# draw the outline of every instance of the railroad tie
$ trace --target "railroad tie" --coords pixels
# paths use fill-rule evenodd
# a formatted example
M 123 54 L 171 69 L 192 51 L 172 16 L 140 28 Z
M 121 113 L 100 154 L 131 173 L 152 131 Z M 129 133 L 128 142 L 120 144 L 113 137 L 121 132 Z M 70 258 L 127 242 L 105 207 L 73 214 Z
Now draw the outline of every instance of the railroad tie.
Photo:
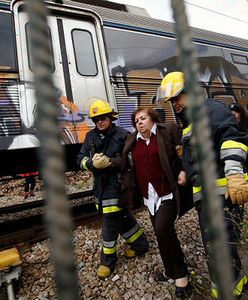
M 21 274 L 21 267 L 22 261 L 19 253 L 17 249 L 18 248 L 9 248 L 11 249 L 4 250 L 0 252 L 0 287 L 3 283 L 7 283 L 7 287 L 8 299 L 10 300 L 14 300 L 15 298 L 13 286 L 13 282 L 11 282 L 15 279 L 18 280 Z

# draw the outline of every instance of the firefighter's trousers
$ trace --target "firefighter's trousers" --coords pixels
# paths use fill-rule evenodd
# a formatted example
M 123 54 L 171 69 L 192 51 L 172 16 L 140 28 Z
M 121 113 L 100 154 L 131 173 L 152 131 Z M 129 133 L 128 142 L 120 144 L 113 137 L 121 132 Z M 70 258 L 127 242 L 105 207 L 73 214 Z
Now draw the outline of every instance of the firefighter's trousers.
M 136 252 L 136 255 L 141 255 L 148 251 L 149 245 L 142 228 L 141 228 L 132 214 L 126 209 L 123 209 L 117 212 L 103 214 L 102 219 L 102 239 L 101 264 L 107 266 L 112 269 L 115 267 L 117 259 L 116 250 L 117 252 L 117 241 L 119 234 L 125 239 L 127 244 Z
M 240 257 L 238 253 L 237 246 L 237 242 L 240 236 L 240 232 L 239 223 L 238 218 L 239 220 L 240 209 L 238 205 L 233 205 L 229 199 L 225 200 L 224 196 L 219 197 L 223 202 L 224 215 L 224 219 L 227 232 L 227 246 L 229 247 L 231 258 L 230 264 L 230 268 L 233 273 L 235 281 L 243 272 L 243 269 Z M 206 215 L 205 210 L 202 203 L 199 203 L 196 207 L 198 212 L 202 238 L 206 254 L 207 254 L 207 258 L 209 273 L 212 282 L 216 283 L 215 273 L 213 271 L 213 267 L 215 263 L 215 260 L 210 250 L 210 237 L 207 230 L 206 225 Z

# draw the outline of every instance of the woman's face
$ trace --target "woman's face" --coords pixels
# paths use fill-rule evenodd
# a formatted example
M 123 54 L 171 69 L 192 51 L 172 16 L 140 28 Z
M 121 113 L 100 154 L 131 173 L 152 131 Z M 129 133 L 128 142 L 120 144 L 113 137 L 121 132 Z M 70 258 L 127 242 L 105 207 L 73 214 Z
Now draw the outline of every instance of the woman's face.
M 146 111 L 139 111 L 135 116 L 135 122 L 137 131 L 141 133 L 142 136 L 146 138 L 150 136 L 150 133 L 152 128 L 154 124 L 154 123 L 151 119 L 149 115 L 148 115 Z

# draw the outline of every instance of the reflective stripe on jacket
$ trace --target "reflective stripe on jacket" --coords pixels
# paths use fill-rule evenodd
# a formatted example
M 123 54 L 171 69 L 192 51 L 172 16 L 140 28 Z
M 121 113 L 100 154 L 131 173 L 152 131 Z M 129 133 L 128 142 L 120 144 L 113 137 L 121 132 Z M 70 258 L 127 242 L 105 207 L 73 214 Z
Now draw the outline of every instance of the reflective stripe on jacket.
M 218 195 L 225 195 L 226 191 L 227 179 L 225 178 L 219 178 L 221 179 L 217 179 L 216 182 L 217 191 Z M 193 198 L 194 202 L 196 202 L 200 200 L 202 200 L 203 196 L 202 195 L 202 187 L 200 186 L 193 186 Z M 246 172 L 245 177 L 246 181 L 248 181 L 248 175 Z
M 220 194 L 224 195 L 226 183 L 223 181 L 227 175 L 247 172 L 245 165 L 248 149 L 248 135 L 238 131 L 236 119 L 232 113 L 224 103 L 213 99 L 208 99 L 203 103 L 206 105 L 209 116 L 209 118 L 215 156 L 215 160 L 217 165 L 217 175 L 218 179 L 216 183 Z M 193 128 L 191 123 L 183 130 L 182 142 L 183 148 L 183 165 L 192 183 L 195 187 L 194 191 L 195 199 L 197 200 L 201 199 L 200 192 L 200 182 L 197 171 L 194 166 L 190 142 Z
M 121 187 L 119 169 L 112 164 L 110 167 L 103 169 L 97 169 L 93 167 L 92 158 L 95 153 L 102 153 L 107 156 L 111 159 L 116 160 L 121 160 L 120 156 L 126 139 L 129 133 L 127 130 L 112 124 L 112 126 L 104 136 L 101 131 L 96 128 L 87 133 L 86 137 L 80 151 L 78 155 L 78 165 L 83 169 L 87 169 L 93 172 L 94 178 L 94 193 L 96 198 L 102 200 L 102 202 L 97 203 L 98 207 L 100 205 L 106 213 L 118 211 L 121 210 L 117 207 L 117 203 L 120 195 L 120 189 Z M 116 198 L 116 203 L 113 205 L 107 205 L 107 201 L 111 201 Z

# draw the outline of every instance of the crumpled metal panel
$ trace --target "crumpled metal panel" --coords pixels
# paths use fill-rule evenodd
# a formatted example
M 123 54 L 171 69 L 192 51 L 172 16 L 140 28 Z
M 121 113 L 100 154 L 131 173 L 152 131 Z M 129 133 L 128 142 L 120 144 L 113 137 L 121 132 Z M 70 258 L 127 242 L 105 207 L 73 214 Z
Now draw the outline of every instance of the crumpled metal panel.
M 115 96 L 119 115 L 119 121 L 121 126 L 129 129 L 132 128 L 131 121 L 131 116 L 132 112 L 138 108 L 139 106 L 152 107 L 157 111 L 161 119 L 162 123 L 175 123 L 176 121 L 174 113 L 172 108 L 169 102 L 165 104 L 161 104 L 161 108 L 157 106 L 154 101 L 155 99 L 158 86 L 159 86 L 160 80 L 155 80 L 140 78 L 139 79 L 129 78 L 124 79 L 120 77 L 111 78 L 114 89 Z

